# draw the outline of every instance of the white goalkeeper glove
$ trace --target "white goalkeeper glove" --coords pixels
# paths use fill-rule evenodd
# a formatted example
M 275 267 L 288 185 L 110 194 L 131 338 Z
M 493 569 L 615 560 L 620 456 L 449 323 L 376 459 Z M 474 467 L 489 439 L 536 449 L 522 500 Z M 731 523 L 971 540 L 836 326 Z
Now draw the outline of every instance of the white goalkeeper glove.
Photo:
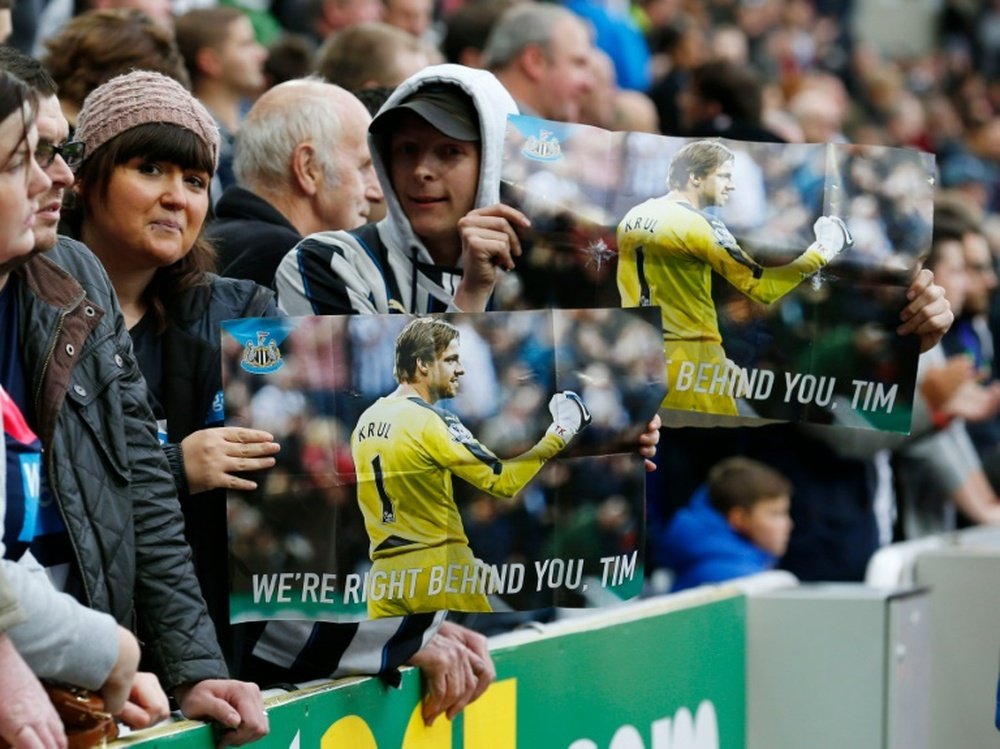
M 576 434 L 591 422 L 591 415 L 589 409 L 577 393 L 568 390 L 559 392 L 553 395 L 549 403 L 549 408 L 553 421 L 547 430 L 547 434 L 556 434 L 566 443 L 570 442 Z
M 821 216 L 816 221 L 813 227 L 816 238 L 816 245 L 824 260 L 828 263 L 834 259 L 841 251 L 853 245 L 853 237 L 846 224 L 843 220 L 835 216 Z

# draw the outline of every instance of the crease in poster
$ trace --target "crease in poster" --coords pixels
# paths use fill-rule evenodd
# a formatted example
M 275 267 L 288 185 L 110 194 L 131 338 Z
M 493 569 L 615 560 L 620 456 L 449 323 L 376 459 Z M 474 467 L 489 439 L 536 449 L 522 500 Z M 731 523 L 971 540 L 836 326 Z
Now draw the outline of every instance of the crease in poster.
M 905 149 L 845 144 L 776 144 L 610 132 L 595 127 L 551 122 L 524 115 L 508 119 L 502 177 L 502 200 L 526 213 L 532 222 L 516 272 L 495 295 L 498 307 L 650 307 L 661 310 L 668 390 L 660 412 L 667 426 L 702 426 L 797 421 L 908 433 L 912 410 L 919 342 L 895 334 L 908 286 L 931 242 L 935 166 L 932 155 Z
M 483 612 L 606 605 L 637 596 L 641 589 L 645 470 L 636 442 L 666 394 L 660 320 L 656 309 L 607 308 L 436 315 L 323 316 L 229 321 L 223 324 L 223 376 L 227 424 L 267 430 L 283 446 L 274 467 L 259 474 L 257 491 L 229 493 L 231 620 L 292 619 L 350 621 L 440 610 Z

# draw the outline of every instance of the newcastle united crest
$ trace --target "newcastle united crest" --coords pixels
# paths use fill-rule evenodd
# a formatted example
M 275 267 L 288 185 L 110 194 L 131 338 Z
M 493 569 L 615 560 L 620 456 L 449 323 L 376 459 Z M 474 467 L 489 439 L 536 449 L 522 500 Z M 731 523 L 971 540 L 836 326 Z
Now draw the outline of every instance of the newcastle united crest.
M 274 340 L 268 340 L 271 332 L 265 331 L 258 331 L 256 335 L 256 343 L 252 340 L 248 340 L 245 344 L 241 363 L 241 367 L 248 372 L 256 374 L 265 374 L 273 372 L 280 368 L 283 363 L 280 351 L 277 344 Z

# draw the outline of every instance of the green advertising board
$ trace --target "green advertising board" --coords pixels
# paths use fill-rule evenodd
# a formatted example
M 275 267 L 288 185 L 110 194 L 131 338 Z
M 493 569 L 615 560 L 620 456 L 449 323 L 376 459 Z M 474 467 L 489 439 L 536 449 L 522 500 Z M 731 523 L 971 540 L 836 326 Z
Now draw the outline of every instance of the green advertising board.
M 416 670 L 405 671 L 401 689 L 391 689 L 375 678 L 325 684 L 268 699 L 271 734 L 253 746 L 265 749 L 516 749 L 743 749 L 745 744 L 745 597 L 733 591 L 719 589 L 703 594 L 645 602 L 551 626 L 541 633 L 533 631 L 499 638 L 492 651 L 498 674 L 496 683 L 452 723 L 441 717 L 428 729 L 420 719 L 420 677 Z M 143 747 L 168 745 L 182 749 L 209 749 L 213 741 L 207 726 L 192 730 L 158 734 L 140 742 Z

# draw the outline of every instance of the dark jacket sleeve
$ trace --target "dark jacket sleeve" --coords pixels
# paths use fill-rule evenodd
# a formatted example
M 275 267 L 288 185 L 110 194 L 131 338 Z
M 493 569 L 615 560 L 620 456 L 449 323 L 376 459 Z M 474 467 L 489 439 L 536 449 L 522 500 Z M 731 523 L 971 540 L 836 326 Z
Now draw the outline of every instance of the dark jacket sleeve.
M 184 497 L 189 494 L 189 488 L 186 475 L 186 471 L 182 448 L 180 443 L 168 443 L 163 445 L 163 449 L 168 461 L 169 467 L 175 483 L 179 496 Z
M 184 523 L 169 465 L 157 438 L 155 421 L 147 403 L 146 386 L 133 356 L 128 356 L 129 365 L 123 374 L 121 388 L 125 436 L 129 447 L 135 542 L 135 597 L 139 638 L 165 689 L 170 690 L 182 683 L 227 677 L 227 669 L 195 575 L 190 549 L 184 537 Z M 114 333 L 120 348 L 131 350 L 131 341 L 116 303 L 110 313 L 114 316 Z

